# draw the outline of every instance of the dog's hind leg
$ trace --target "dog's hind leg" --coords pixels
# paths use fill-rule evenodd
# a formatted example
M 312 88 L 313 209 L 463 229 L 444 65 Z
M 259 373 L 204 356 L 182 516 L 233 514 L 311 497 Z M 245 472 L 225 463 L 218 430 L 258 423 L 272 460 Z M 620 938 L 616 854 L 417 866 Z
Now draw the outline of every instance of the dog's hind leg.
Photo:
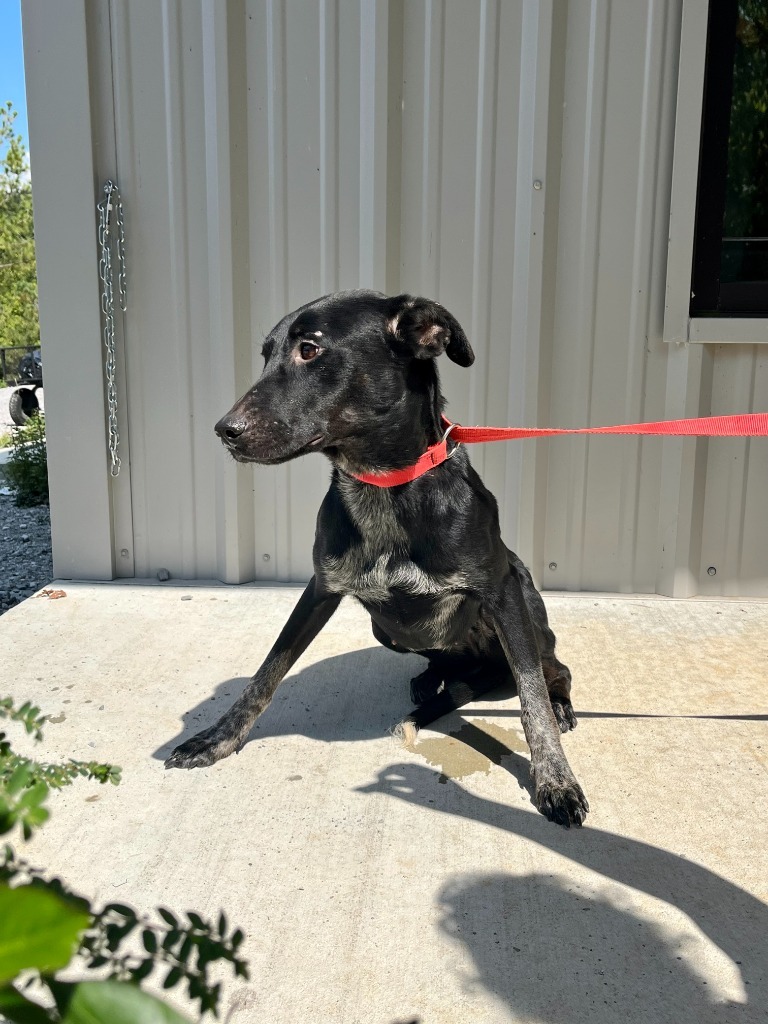
M 372 619 L 372 632 L 374 637 L 382 646 L 396 653 L 410 653 L 417 654 L 428 659 L 429 663 L 426 669 L 410 680 L 410 694 L 412 702 L 416 705 L 422 705 L 435 697 L 444 686 L 445 670 L 439 659 L 439 652 L 427 650 L 421 651 L 410 651 L 398 644 Z M 446 712 L 441 712 L 434 717 L 439 717 Z M 438 654 L 437 663 L 432 659 Z
M 244 742 L 255 720 L 268 706 L 276 689 L 288 671 L 331 617 L 341 600 L 340 595 L 320 591 L 313 577 L 298 602 L 263 664 L 230 709 L 212 726 L 179 745 L 165 762 L 165 768 L 190 768 L 208 766 L 229 755 Z
M 435 695 L 443 685 L 443 675 L 431 662 L 428 668 L 418 675 L 410 680 L 410 693 L 412 702 L 417 705 L 421 704 Z M 375 639 L 384 647 L 396 653 L 418 653 L 411 652 L 399 645 L 372 619 L 372 632 Z M 427 658 L 428 652 L 418 652 Z
M 407 746 L 414 742 L 419 729 L 424 728 L 443 716 L 468 704 L 494 689 L 511 682 L 512 676 L 508 666 L 495 664 L 491 662 L 481 662 L 474 668 L 456 671 L 455 675 L 433 664 L 420 676 L 411 681 L 411 692 L 414 697 L 414 684 L 425 684 L 423 690 L 418 690 L 418 694 L 425 693 L 424 699 L 394 728 L 394 733 Z
M 410 680 L 410 694 L 412 703 L 419 706 L 435 698 L 444 686 L 443 672 L 431 662 L 424 671 Z
M 542 668 L 553 711 L 560 731 L 564 733 L 577 727 L 577 720 L 570 697 L 572 677 L 569 668 L 555 656 L 556 637 L 549 625 L 547 614 L 543 599 L 534 584 L 529 571 L 515 554 L 508 551 L 510 567 L 517 570 L 525 599 L 533 623 L 542 664 Z

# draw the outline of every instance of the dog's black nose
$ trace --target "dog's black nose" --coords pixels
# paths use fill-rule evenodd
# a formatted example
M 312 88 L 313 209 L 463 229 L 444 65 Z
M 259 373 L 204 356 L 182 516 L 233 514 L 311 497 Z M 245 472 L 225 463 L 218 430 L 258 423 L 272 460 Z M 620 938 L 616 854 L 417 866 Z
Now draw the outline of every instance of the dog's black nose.
M 243 434 L 246 425 L 244 420 L 238 417 L 224 416 L 215 426 L 215 432 L 224 440 L 234 441 Z

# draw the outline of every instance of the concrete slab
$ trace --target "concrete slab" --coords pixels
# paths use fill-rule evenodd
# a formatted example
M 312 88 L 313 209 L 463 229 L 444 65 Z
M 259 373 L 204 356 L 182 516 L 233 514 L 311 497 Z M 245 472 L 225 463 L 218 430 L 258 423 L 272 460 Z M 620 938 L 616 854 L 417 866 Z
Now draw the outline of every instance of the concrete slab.
M 587 828 L 567 832 L 547 822 L 531 807 L 527 759 L 516 698 L 482 702 L 444 720 L 411 751 L 400 749 L 386 732 L 408 707 L 407 681 L 422 663 L 375 646 L 363 610 L 345 603 L 295 669 L 239 754 L 206 770 L 165 772 L 161 760 L 181 738 L 211 722 L 239 691 L 266 652 L 299 593 L 295 589 L 61 584 L 66 599 L 33 598 L 0 618 L 3 689 L 33 700 L 58 719 L 46 730 L 45 754 L 108 759 L 124 766 L 124 784 L 103 790 L 81 782 L 54 799 L 52 820 L 26 852 L 96 898 L 216 913 L 221 907 L 246 930 L 252 982 L 227 984 L 225 1009 L 232 1022 L 388 1023 L 418 1018 L 425 1024 L 669 1022 L 676 1024 L 765 1021 L 768 1004 L 766 697 L 768 603 L 546 595 L 562 659 L 572 667 L 579 728 L 564 739 L 569 758 L 592 803 Z

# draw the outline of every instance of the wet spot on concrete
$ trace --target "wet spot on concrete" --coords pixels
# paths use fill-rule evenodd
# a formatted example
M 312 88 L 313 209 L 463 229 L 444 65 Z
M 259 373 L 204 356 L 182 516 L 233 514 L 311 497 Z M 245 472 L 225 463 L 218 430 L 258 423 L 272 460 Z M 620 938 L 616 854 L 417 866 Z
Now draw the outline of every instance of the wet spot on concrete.
M 53 717 L 53 716 L 49 717 L 49 721 L 54 724 L 60 724 L 66 720 L 66 716 L 64 711 L 57 716 Z
M 449 779 L 460 780 L 475 774 L 489 774 L 493 764 L 500 765 L 504 757 L 509 757 L 513 753 L 528 754 L 527 744 L 515 731 L 480 719 L 476 719 L 465 723 L 457 730 L 443 737 L 418 740 L 412 748 L 414 752 L 424 757 L 428 764 L 440 769 L 439 782 L 445 784 Z
M 301 775 L 293 775 L 288 777 L 287 776 L 287 781 L 298 781 L 302 779 L 304 777 Z

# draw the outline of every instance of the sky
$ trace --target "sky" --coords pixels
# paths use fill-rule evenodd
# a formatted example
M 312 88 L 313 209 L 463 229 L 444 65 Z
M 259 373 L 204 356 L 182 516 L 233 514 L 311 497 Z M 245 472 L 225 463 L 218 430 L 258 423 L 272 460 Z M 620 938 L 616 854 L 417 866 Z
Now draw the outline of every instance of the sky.
M 22 135 L 25 146 L 28 150 L 27 118 L 21 28 L 20 0 L 0 0 L 0 105 L 10 100 L 18 114 L 15 123 L 16 133 Z

